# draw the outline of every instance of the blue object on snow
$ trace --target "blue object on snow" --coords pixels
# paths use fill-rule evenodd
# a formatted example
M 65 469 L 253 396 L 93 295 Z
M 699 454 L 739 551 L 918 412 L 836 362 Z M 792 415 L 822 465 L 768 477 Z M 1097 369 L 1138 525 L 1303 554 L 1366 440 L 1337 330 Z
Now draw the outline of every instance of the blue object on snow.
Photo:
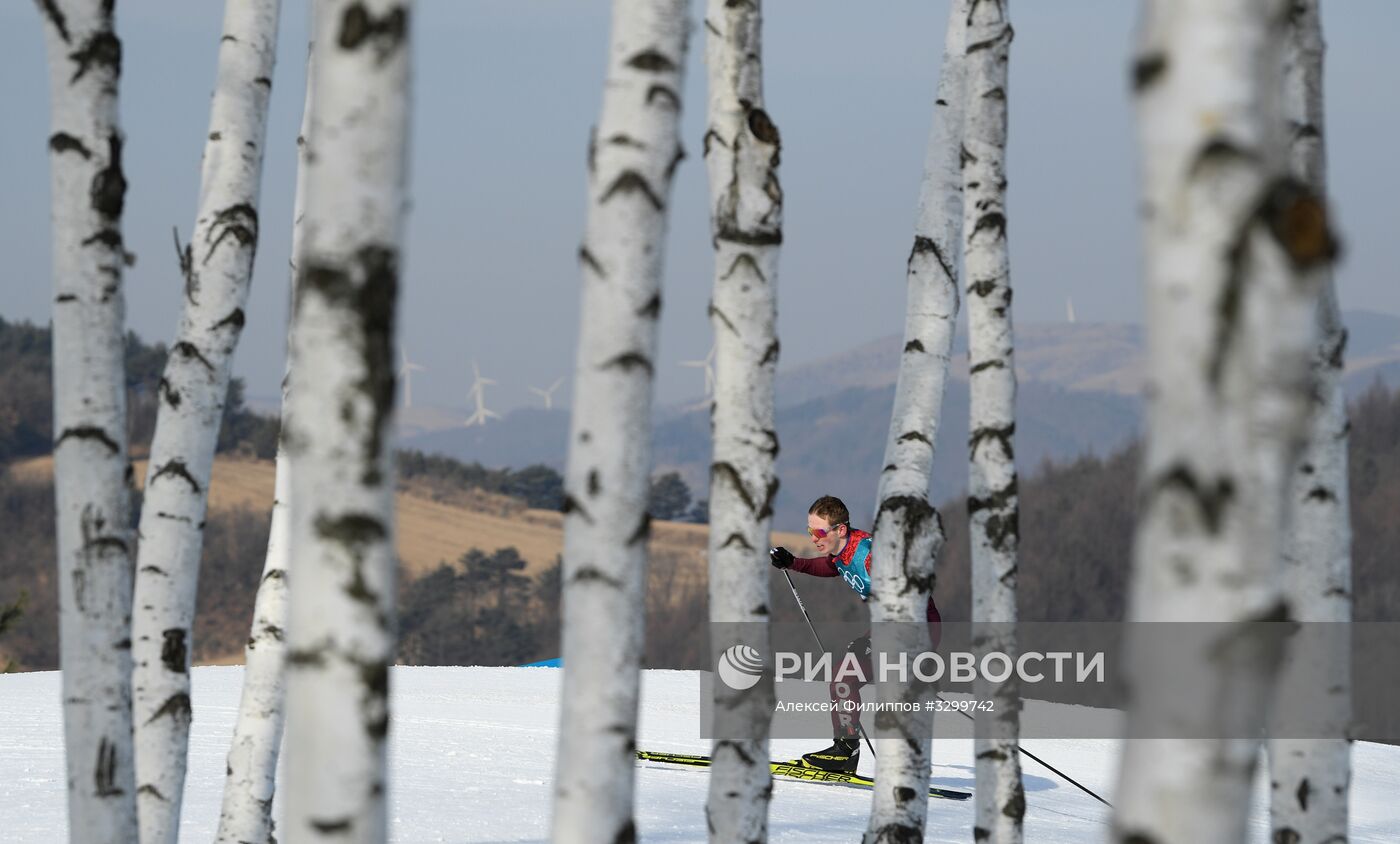
M 529 663 L 520 667 L 539 667 L 562 668 L 562 658 L 555 658 L 552 659 Z

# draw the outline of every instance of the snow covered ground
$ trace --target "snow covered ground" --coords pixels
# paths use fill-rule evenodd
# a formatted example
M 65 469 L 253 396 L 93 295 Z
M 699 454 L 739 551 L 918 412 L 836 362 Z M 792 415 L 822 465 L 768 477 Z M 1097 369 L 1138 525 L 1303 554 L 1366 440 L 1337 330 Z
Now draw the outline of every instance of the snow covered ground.
M 394 669 L 391 738 L 392 838 L 398 842 L 506 842 L 542 840 L 547 836 L 560 671 L 546 668 L 399 668 Z M 0 677 L 0 842 L 53 842 L 67 840 L 58 673 L 44 672 Z M 241 687 L 241 667 L 202 667 L 194 670 L 194 720 L 181 840 L 208 841 L 216 829 L 225 759 Z M 780 780 L 774 789 L 770 826 L 773 841 L 858 841 L 871 803 L 868 791 Z M 637 826 L 642 840 L 703 842 L 707 775 L 701 771 L 644 767 L 638 767 Z M 1055 843 L 1105 840 L 1107 808 L 1026 759 L 1026 841 Z M 698 738 L 699 675 L 695 672 L 647 671 L 644 676 L 640 747 L 693 754 L 708 752 L 708 743 Z M 1353 842 L 1396 842 L 1400 837 L 1400 749 L 1360 743 L 1355 749 L 1352 797 Z M 1025 747 L 1110 800 L 1116 761 L 1116 745 L 1111 741 L 1028 740 Z M 961 788 L 972 787 L 971 741 L 943 738 L 935 742 L 933 784 Z M 965 842 L 971 839 L 972 803 L 932 800 L 928 841 Z M 775 741 L 774 757 L 791 758 L 821 742 Z M 1255 801 L 1254 840 L 1267 840 L 1263 799 Z M 873 769 L 873 760 L 862 759 L 862 773 Z

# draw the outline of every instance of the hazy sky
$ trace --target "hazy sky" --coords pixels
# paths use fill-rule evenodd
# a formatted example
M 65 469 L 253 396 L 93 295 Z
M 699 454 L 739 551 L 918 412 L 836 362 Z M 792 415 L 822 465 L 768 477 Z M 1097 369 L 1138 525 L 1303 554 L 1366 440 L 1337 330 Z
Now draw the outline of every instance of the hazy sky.
M 400 328 L 410 355 L 429 370 L 414 377 L 414 402 L 465 405 L 472 358 L 500 385 L 486 389 L 488 405 L 501 410 L 540 401 L 527 390 L 573 373 L 579 276 L 575 255 L 585 220 L 585 143 L 600 106 L 610 3 L 590 0 L 418 0 L 413 27 L 416 80 L 411 162 L 412 194 Z M 765 27 L 766 101 L 782 133 L 786 223 L 778 292 L 783 367 L 803 363 L 903 329 L 904 279 L 943 37 L 947 0 L 767 0 Z M 1010 241 L 1017 321 L 1062 320 L 1070 296 L 1081 321 L 1139 321 L 1141 307 L 1133 123 L 1126 82 L 1137 4 L 1126 0 L 1020 0 L 1011 4 L 1016 36 L 1011 55 Z M 125 49 L 120 111 L 127 142 L 126 242 L 140 260 L 126 276 L 129 325 L 146 339 L 169 341 L 176 327 L 181 285 L 171 238 L 172 226 L 186 239 L 192 226 L 223 5 L 209 0 L 120 0 L 116 15 Z M 1400 313 L 1400 228 L 1397 224 L 1400 61 L 1400 1 L 1326 0 L 1327 110 L 1333 196 L 1347 251 L 1339 276 L 1344 307 Z M 0 140 L 0 253 L 6 256 L 0 315 L 45 322 L 50 310 L 48 88 L 39 17 L 32 2 L 0 2 L 0 90 L 5 118 Z M 296 137 L 302 105 L 307 32 L 306 4 L 284 2 L 261 204 L 262 232 L 246 332 L 235 365 L 254 394 L 274 395 L 281 378 Z M 701 140 L 705 120 L 702 3 L 691 3 L 694 24 L 684 103 L 685 160 L 673 189 L 656 398 L 668 403 L 698 394 L 702 375 L 678 361 L 703 357 L 711 342 L 705 310 L 713 280 Z

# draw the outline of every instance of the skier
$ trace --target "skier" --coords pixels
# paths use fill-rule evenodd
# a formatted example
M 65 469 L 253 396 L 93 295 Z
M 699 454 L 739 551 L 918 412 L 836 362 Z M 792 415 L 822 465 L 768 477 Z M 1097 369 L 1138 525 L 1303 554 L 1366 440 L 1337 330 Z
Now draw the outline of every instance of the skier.
M 782 546 L 769 549 L 772 566 L 820 577 L 841 577 L 865 602 L 871 593 L 870 569 L 873 539 L 870 533 L 850 527 L 849 510 L 839 498 L 827 495 L 818 499 L 809 507 L 807 531 L 821 556 L 810 558 L 798 558 Z M 839 678 L 830 685 L 832 704 L 833 745 L 823 750 L 803 755 L 802 760 L 807 766 L 843 773 L 854 773 L 858 766 L 860 734 L 859 720 L 860 688 L 865 682 L 855 683 Z M 860 665 L 862 679 L 872 677 L 870 635 L 869 631 L 846 646 L 846 653 L 855 655 Z M 930 594 L 926 611 L 933 648 L 937 647 L 940 616 Z M 845 656 L 834 664 L 843 665 Z

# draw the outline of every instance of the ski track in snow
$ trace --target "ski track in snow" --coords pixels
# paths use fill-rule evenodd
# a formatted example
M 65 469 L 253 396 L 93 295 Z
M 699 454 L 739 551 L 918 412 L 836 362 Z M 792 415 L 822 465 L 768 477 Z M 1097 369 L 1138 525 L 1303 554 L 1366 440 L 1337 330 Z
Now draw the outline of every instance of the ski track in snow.
M 548 836 L 560 670 L 543 668 L 396 667 L 391 674 L 391 839 L 397 842 L 538 842 Z M 59 682 L 57 671 L 0 676 L 0 842 L 51 842 L 67 840 Z M 192 676 L 194 712 L 181 834 L 182 841 L 208 841 L 215 832 L 222 794 L 224 765 L 241 689 L 242 667 L 199 667 Z M 858 842 L 870 807 L 869 791 L 778 779 L 769 813 L 772 841 Z M 642 764 L 637 768 L 636 817 L 640 839 L 661 842 L 704 842 L 708 775 L 702 771 Z M 1108 809 L 1026 758 L 1026 842 L 1053 844 L 1106 840 Z M 709 754 L 709 742 L 699 738 L 699 673 L 679 671 L 645 671 L 643 677 L 639 747 L 682 753 Z M 1393 842 L 1400 839 L 1400 749 L 1358 743 L 1353 754 L 1352 842 Z M 1117 759 L 1116 743 L 1108 740 L 1026 740 L 1025 747 L 1110 800 Z M 973 778 L 971 740 L 962 739 L 935 740 L 933 785 L 970 789 Z M 927 841 L 962 843 L 971 840 L 973 802 L 930 800 Z M 1267 842 L 1266 784 L 1261 775 L 1256 791 L 1251 840 Z M 775 740 L 771 751 L 774 759 L 793 758 L 824 743 L 820 740 Z M 874 761 L 862 757 L 861 773 L 873 773 Z

